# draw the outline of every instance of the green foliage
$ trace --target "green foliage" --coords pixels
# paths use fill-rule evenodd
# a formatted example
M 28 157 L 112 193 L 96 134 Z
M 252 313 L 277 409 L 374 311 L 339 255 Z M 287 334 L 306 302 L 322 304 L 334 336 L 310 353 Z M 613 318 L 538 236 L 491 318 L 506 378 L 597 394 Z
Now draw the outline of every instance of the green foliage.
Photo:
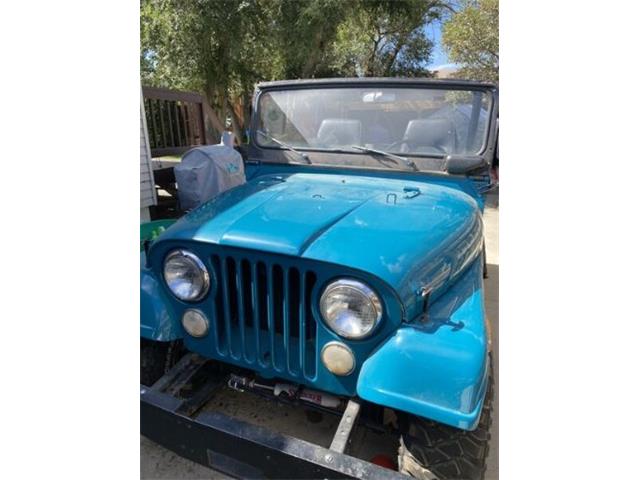
M 352 15 L 342 20 L 332 47 L 334 54 L 332 68 L 339 74 L 357 76 L 431 76 L 431 72 L 426 69 L 425 65 L 432 52 L 433 44 L 424 34 L 424 26 L 440 17 L 443 6 L 441 1 L 408 0 L 402 1 L 371 0 L 359 2 Z
M 456 13 L 444 24 L 442 40 L 450 59 L 462 66 L 458 73 L 462 78 L 499 82 L 499 9 L 498 0 L 468 0 L 460 11 Z
M 311 1 L 289 0 L 274 0 L 269 12 L 271 21 L 274 26 L 272 33 L 270 54 L 281 59 L 281 68 L 271 72 L 276 78 L 303 78 L 329 76 L 337 73 L 329 66 L 334 56 L 331 45 L 337 34 L 338 29 L 343 19 L 353 15 L 356 7 L 354 2 L 339 0 L 315 0 Z
M 212 106 L 222 120 L 230 117 L 237 134 L 243 129 L 255 83 L 266 80 L 302 78 L 354 76 L 431 76 L 426 68 L 433 46 L 424 33 L 424 25 L 440 17 L 444 3 L 439 0 L 141 0 L 141 74 L 143 84 L 204 92 Z M 243 105 L 241 111 L 231 106 Z

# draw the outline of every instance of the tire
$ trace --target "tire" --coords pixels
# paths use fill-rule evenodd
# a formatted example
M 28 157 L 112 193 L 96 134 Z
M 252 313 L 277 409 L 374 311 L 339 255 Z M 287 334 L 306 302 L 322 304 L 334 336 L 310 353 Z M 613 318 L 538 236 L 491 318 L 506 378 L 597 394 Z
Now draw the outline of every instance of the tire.
M 483 480 L 489 448 L 490 430 L 492 418 L 493 384 L 492 364 L 490 356 L 490 373 L 488 386 L 478 427 L 472 431 L 462 430 L 408 414 L 404 419 L 403 432 L 400 441 L 398 463 L 400 472 L 422 480 Z
M 142 385 L 151 386 L 167 372 L 176 363 L 179 358 L 181 349 L 178 342 L 157 342 L 141 339 L 140 350 L 140 381 Z
M 489 277 L 488 272 L 487 262 L 486 255 L 486 243 L 483 241 L 482 257 L 483 261 L 483 279 L 487 279 Z

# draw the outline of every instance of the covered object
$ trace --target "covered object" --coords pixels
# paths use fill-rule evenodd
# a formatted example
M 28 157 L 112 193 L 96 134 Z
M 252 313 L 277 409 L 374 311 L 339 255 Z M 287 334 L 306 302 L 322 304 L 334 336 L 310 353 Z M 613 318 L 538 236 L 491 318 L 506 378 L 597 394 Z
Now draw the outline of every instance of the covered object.
M 215 196 L 246 181 L 241 154 L 228 145 L 220 144 L 193 148 L 184 154 L 180 163 L 174 168 L 175 176 L 178 187 L 178 195 L 181 208 L 187 210 L 198 206 Z

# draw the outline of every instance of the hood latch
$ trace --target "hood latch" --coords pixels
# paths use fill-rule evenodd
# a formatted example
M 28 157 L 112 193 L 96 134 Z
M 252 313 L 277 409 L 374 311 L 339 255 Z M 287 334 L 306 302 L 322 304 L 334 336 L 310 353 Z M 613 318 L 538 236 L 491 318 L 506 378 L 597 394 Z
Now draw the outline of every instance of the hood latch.
M 405 195 L 404 196 L 405 199 L 411 199 L 417 197 L 421 192 L 419 188 L 415 187 L 404 187 L 403 191 L 404 191 Z

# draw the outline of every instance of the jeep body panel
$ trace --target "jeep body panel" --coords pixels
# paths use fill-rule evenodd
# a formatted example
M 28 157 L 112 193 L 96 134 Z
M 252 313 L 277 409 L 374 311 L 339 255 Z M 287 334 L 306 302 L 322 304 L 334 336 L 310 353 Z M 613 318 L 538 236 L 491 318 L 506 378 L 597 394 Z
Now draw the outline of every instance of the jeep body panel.
M 140 337 L 150 340 L 166 342 L 181 339 L 183 334 L 177 317 L 175 313 L 172 309 L 172 303 L 171 295 L 161 283 L 157 276 L 146 265 L 146 255 L 144 251 L 140 253 L 141 268 L 140 275 Z
M 392 287 L 399 296 L 405 313 L 404 320 L 413 321 L 423 310 L 422 299 L 417 293 L 421 288 L 430 291 L 429 301 L 433 302 L 482 250 L 482 224 L 479 207 L 473 198 L 457 190 L 426 182 L 349 175 L 298 173 L 300 174 L 262 176 L 226 193 L 186 215 L 164 233 L 163 240 L 193 241 L 294 256 L 340 265 L 372 274 Z
M 484 316 L 484 304 L 482 282 L 482 263 L 478 258 L 474 264 L 452 288 L 430 307 L 428 318 L 419 325 L 402 326 L 373 353 L 363 364 L 358 381 L 357 391 L 359 396 L 366 400 L 467 430 L 474 429 L 479 421 L 489 373 L 487 350 L 488 336 Z
M 159 341 L 182 340 L 190 352 L 248 369 L 266 378 L 279 378 L 343 396 L 358 396 L 368 401 L 464 429 L 476 427 L 488 382 L 488 335 L 484 313 L 482 280 L 483 260 L 482 214 L 484 189 L 490 182 L 488 166 L 469 176 L 444 173 L 442 157 L 412 156 L 424 171 L 388 168 L 366 153 L 307 150 L 311 165 L 292 161 L 297 156 L 287 150 L 257 145 L 255 135 L 258 124 L 254 114 L 246 167 L 247 183 L 227 191 L 185 215 L 148 246 L 141 256 L 141 337 Z M 319 310 L 319 298 L 327 284 L 343 276 L 365 282 L 380 296 L 384 317 L 370 336 L 359 340 L 344 340 L 326 325 Z M 162 277 L 163 261 L 171 251 L 182 248 L 190 250 L 204 262 L 212 278 L 210 292 L 198 302 L 186 303 L 173 297 Z M 492 90 L 492 85 L 458 82 L 373 80 L 282 82 L 261 85 L 255 97 L 254 113 L 260 93 L 271 89 L 310 88 L 357 85 Z M 320 361 L 320 349 L 330 341 L 345 342 L 354 353 L 356 366 L 352 374 L 342 377 L 330 373 Z M 188 308 L 199 308 L 211 322 L 210 333 L 201 339 L 187 335 L 179 320 Z M 496 94 L 485 113 L 489 126 L 481 155 L 492 158 L 497 102 Z
M 283 378 L 341 395 L 358 395 L 375 403 L 389 405 L 389 399 L 376 393 L 385 390 L 379 385 L 359 378 L 360 368 L 380 361 L 402 373 L 409 366 L 399 361 L 390 361 L 388 350 L 395 350 L 400 360 L 404 352 L 395 349 L 394 339 L 407 338 L 424 342 L 420 364 L 428 370 L 439 361 L 439 338 L 457 327 L 445 326 L 429 334 L 424 313 L 436 309 L 440 299 L 453 283 L 470 283 L 469 266 L 474 262 L 479 263 L 482 241 L 482 226 L 479 209 L 474 199 L 460 190 L 426 182 L 352 175 L 299 173 L 287 175 L 264 175 L 227 192 L 186 215 L 172 226 L 149 248 L 147 265 L 143 269 L 142 313 L 148 324 L 143 336 L 160 340 L 173 340 L 182 329 L 179 319 L 187 308 L 199 308 L 210 318 L 222 321 L 227 312 L 216 312 L 214 294 L 226 282 L 214 275 L 211 293 L 194 305 L 174 300 L 161 279 L 162 261 L 172 249 L 187 248 L 204 260 L 220 252 L 230 253 L 240 261 L 281 265 L 285 269 L 313 270 L 317 281 L 310 297 L 311 311 L 317 327 L 314 349 L 334 340 L 344 341 L 324 324 L 316 307 L 323 287 L 335 277 L 355 277 L 370 284 L 382 299 L 385 313 L 379 329 L 368 339 L 348 342 L 356 357 L 356 371 L 347 377 L 337 377 L 326 370 L 315 354 L 303 373 L 289 367 L 288 359 L 300 357 L 303 347 L 296 342 L 287 345 L 276 334 L 273 360 L 258 361 L 251 339 L 256 333 L 247 329 L 243 338 L 226 345 L 214 334 L 198 339 L 182 334 L 182 339 L 189 350 L 236 365 L 251 368 L 262 376 Z M 483 378 L 479 367 L 468 356 L 463 364 L 467 372 L 476 372 L 475 390 L 480 391 Z M 471 323 L 452 339 L 454 343 L 468 335 L 474 335 L 482 346 L 485 333 L 473 330 Z M 459 401 L 457 389 L 448 393 L 426 387 L 432 394 L 452 397 L 444 404 L 452 405 Z M 472 425 L 467 419 L 455 418 L 455 425 Z M 398 390 L 398 395 L 409 395 L 408 390 Z M 431 295 L 421 295 L 426 287 Z M 482 309 L 476 315 L 482 319 Z

